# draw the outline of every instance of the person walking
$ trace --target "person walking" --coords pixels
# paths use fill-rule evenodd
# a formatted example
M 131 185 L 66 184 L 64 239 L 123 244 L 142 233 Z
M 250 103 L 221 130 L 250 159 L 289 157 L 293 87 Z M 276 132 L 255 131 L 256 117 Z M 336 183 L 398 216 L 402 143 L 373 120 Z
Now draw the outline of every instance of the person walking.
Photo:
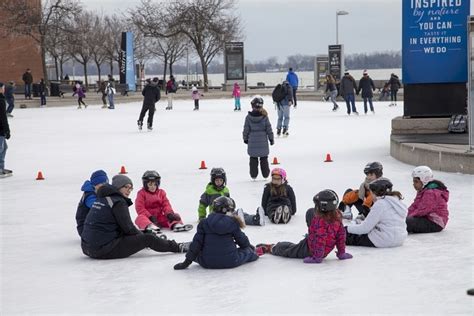
M 369 104 L 371 112 L 375 115 L 375 113 L 372 100 L 373 98 L 373 91 L 375 91 L 375 86 L 373 81 L 369 76 L 367 70 L 364 70 L 363 75 L 363 77 L 359 80 L 359 84 L 357 92 L 358 95 L 362 90 L 362 96 L 364 103 L 364 112 L 366 115 L 368 110 L 367 105 L 367 100 Z
M 7 148 L 8 148 L 6 140 L 10 139 L 10 131 L 8 121 L 6 114 L 6 106 L 4 92 L 4 88 L 5 90 L 4 84 L 0 82 L 0 179 L 12 175 L 12 171 L 8 169 L 5 169 L 5 159 Z
M 297 75 L 293 70 L 294 69 L 290 67 L 286 77 L 286 81 L 289 83 L 292 88 L 292 96 L 294 108 L 298 107 L 297 106 L 297 99 L 296 95 L 299 83 L 299 79 Z
M 389 106 L 396 106 L 397 104 L 397 93 L 401 86 L 398 76 L 393 73 L 392 72 L 390 79 L 389 78 L 390 92 L 391 102 Z
M 13 117 L 13 115 L 11 114 L 14 108 L 14 103 L 15 85 L 14 81 L 11 81 L 6 85 L 5 90 L 5 98 L 8 105 L 8 107 L 6 111 L 7 113 L 7 117 Z
M 148 110 L 148 114 L 147 127 L 148 131 L 152 131 L 153 127 L 153 119 L 156 108 L 155 107 L 156 102 L 160 101 L 161 95 L 158 86 L 158 81 L 160 80 L 156 77 L 146 85 L 142 91 L 142 94 L 144 98 L 142 108 L 137 122 L 139 130 L 142 130 L 144 116 Z
M 359 115 L 356 108 L 355 103 L 355 94 L 357 90 L 357 85 L 354 78 L 351 76 L 348 70 L 346 70 L 342 79 L 341 80 L 340 89 L 341 94 L 343 97 L 346 103 L 347 109 L 347 114 L 350 115 L 351 113 L 351 105 L 352 107 L 352 112 L 357 115 Z
M 24 74 L 23 73 L 22 79 L 24 83 L 25 87 L 24 86 L 25 99 L 32 99 L 31 96 L 32 85 L 33 81 L 33 77 L 31 73 L 31 70 L 28 68 Z

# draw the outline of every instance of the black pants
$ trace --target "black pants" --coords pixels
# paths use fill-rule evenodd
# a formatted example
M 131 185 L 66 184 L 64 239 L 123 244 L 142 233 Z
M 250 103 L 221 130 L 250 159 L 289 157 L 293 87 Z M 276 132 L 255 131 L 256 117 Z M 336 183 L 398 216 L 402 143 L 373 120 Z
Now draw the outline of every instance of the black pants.
M 306 221 L 308 228 L 311 226 L 311 223 L 313 219 L 316 215 L 315 209 L 313 208 L 311 208 L 307 210 L 305 218 L 306 218 Z
M 102 93 L 102 101 L 104 106 L 108 105 L 107 104 L 107 94 Z
M 199 108 L 199 99 L 196 99 L 195 98 L 194 103 L 195 108 L 193 108 L 198 110 Z
M 360 235 L 354 234 L 347 232 L 347 226 L 346 229 L 346 245 L 357 246 L 371 247 L 375 247 L 375 246 L 371 241 L 368 236 L 368 234 L 364 234 Z
M 286 257 L 291 258 L 304 258 L 312 255 L 311 254 L 308 248 L 307 238 L 303 238 L 300 242 L 296 244 L 289 242 L 279 242 L 273 246 L 272 250 L 272 254 L 278 256 Z
M 147 111 L 148 111 L 148 118 L 147 123 L 148 127 L 152 127 L 153 125 L 153 119 L 155 111 L 155 105 L 147 105 L 143 104 L 138 120 L 141 122 L 143 122 L 144 117 Z
M 268 160 L 268 157 L 260 157 L 260 166 L 261 172 L 263 177 L 266 178 L 269 176 L 270 172 Z M 259 158 L 257 157 L 250 157 L 250 163 L 249 161 L 250 169 L 250 174 L 252 178 L 256 178 L 258 175 L 258 162 Z
M 108 253 L 101 256 L 97 257 L 97 259 L 110 259 L 125 258 L 130 256 L 146 248 L 150 248 L 157 252 L 179 252 L 179 247 L 177 243 L 173 240 L 165 240 L 158 237 L 152 234 L 139 234 L 135 235 L 122 237 L 116 246 Z
M 391 101 L 397 102 L 397 90 L 391 90 L 390 93 L 391 97 Z
M 81 104 L 84 105 L 86 105 L 84 102 L 82 97 L 78 97 L 78 105 L 81 106 Z
M 443 228 L 435 223 L 424 217 L 407 217 L 406 221 L 408 234 L 409 233 L 430 233 L 439 232 L 444 229 Z
M 297 88 L 293 88 L 293 99 L 294 105 L 296 108 L 297 104 L 297 99 L 296 95 L 297 91 Z

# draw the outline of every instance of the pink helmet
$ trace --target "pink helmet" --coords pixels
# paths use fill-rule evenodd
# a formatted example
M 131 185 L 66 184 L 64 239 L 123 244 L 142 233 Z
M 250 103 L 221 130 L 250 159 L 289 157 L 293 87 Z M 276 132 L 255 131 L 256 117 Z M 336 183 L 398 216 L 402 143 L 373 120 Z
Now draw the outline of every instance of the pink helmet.
M 285 170 L 281 168 L 274 168 L 271 172 L 272 177 L 274 175 L 279 175 L 285 183 L 287 176 L 287 174 Z

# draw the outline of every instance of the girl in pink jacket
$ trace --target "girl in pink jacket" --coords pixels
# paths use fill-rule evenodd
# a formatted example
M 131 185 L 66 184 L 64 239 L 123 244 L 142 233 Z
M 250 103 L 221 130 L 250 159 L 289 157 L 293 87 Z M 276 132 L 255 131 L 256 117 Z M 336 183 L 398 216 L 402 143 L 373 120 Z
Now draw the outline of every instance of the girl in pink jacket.
M 199 101 L 200 97 L 205 96 L 199 92 L 196 86 L 193 86 L 192 89 L 192 98 L 194 101 L 194 111 L 199 110 Z
M 447 204 L 449 199 L 449 192 L 444 184 L 440 181 L 434 180 L 432 170 L 426 166 L 419 166 L 414 169 L 412 173 L 413 181 L 413 185 L 417 193 L 414 201 L 408 209 L 408 215 L 406 220 L 408 233 L 428 233 L 439 232 L 444 229 L 448 221 L 449 212 Z
M 236 81 L 234 84 L 232 96 L 234 97 L 234 101 L 235 105 L 234 111 L 241 111 L 241 106 L 240 102 L 241 92 L 239 84 Z
M 143 184 L 143 188 L 138 191 L 135 203 L 135 207 L 138 215 L 135 222 L 140 229 L 159 233 L 161 228 L 169 228 L 176 232 L 192 230 L 193 226 L 189 224 L 184 225 L 179 214 L 174 212 L 164 190 L 159 188 L 161 179 L 160 175 L 156 171 L 147 171 L 142 175 Z

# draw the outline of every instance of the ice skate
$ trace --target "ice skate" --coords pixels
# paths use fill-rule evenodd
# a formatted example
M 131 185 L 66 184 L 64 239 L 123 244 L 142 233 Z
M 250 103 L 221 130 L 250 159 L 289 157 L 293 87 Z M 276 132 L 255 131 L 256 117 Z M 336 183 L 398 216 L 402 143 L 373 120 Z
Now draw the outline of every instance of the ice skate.
M 14 117 L 11 113 L 7 113 L 7 117 L 13 118 Z
M 260 205 L 257 209 L 257 214 L 256 216 L 258 220 L 260 226 L 264 226 L 265 224 L 265 215 L 264 210 Z
M 138 128 L 141 132 L 143 126 L 143 122 L 139 120 L 137 122 Z
M 278 224 L 280 221 L 282 217 L 283 213 L 283 208 L 282 206 L 278 206 L 275 211 L 273 217 L 273 222 L 276 224 Z
M 272 249 L 274 245 L 275 244 L 269 244 L 259 243 L 261 244 L 257 244 L 256 247 L 258 249 L 260 248 L 263 253 L 266 254 L 266 253 L 270 254 L 272 253 Z
M 281 136 L 281 128 L 277 128 L 277 135 L 278 137 Z
M 283 132 L 282 133 L 284 137 L 288 137 L 289 135 L 288 129 L 287 128 L 283 128 Z
M 153 129 L 152 125 L 148 124 L 147 125 L 147 129 L 150 133 Z
M 289 222 L 291 217 L 290 210 L 288 206 L 286 204 L 284 207 L 283 205 L 282 220 L 284 224 L 285 222 L 285 224 Z
M 177 252 L 181 253 L 185 253 L 188 252 L 190 244 L 192 243 L 190 242 L 185 242 L 181 243 L 178 243 L 179 251 Z
M 245 223 L 245 219 L 243 210 L 241 209 L 243 208 L 239 208 L 235 211 L 235 215 L 239 217 L 243 223 Z
M 189 224 L 182 224 L 178 223 L 173 226 L 173 232 L 180 232 L 189 231 L 193 229 L 193 225 Z

